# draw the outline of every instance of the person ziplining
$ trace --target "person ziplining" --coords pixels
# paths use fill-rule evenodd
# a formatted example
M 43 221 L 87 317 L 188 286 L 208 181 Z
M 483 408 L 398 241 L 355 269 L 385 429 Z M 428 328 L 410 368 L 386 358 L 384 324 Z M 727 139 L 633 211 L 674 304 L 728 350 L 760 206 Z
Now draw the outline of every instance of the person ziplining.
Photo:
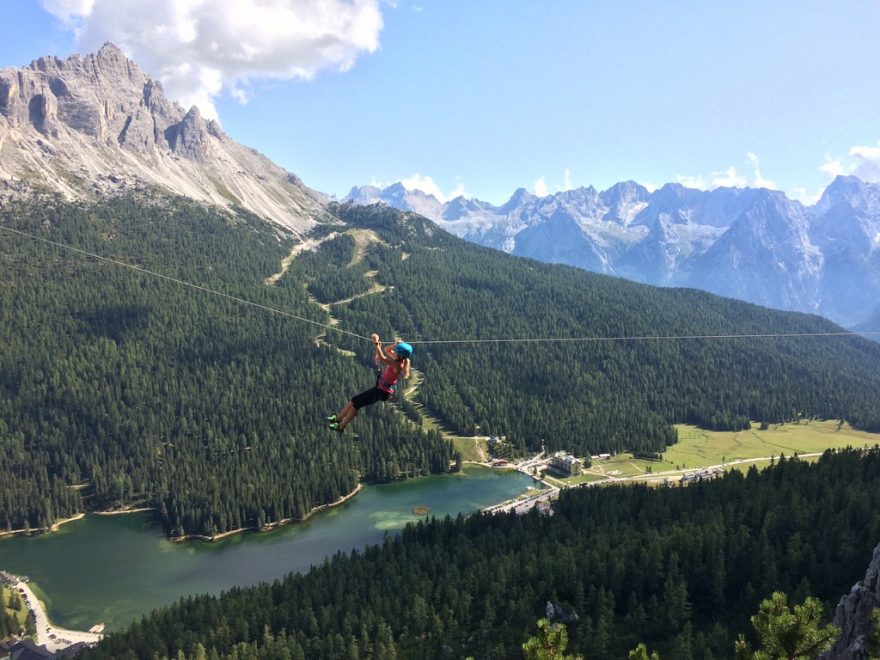
M 389 344 L 383 350 L 378 333 L 374 333 L 370 336 L 374 346 L 374 359 L 381 370 L 373 387 L 355 396 L 345 404 L 337 414 L 327 417 L 329 428 L 339 433 L 343 433 L 345 428 L 357 415 L 359 410 L 364 407 L 382 401 L 387 401 L 395 393 L 399 377 L 405 379 L 409 377 L 411 365 L 412 346 L 405 342 L 400 341 L 395 344 Z

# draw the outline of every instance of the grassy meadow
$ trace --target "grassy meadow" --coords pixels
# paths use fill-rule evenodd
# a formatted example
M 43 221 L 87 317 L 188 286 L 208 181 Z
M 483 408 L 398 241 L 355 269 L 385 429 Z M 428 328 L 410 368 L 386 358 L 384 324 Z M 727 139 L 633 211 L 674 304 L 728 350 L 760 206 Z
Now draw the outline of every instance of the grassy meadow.
M 847 424 L 840 425 L 837 420 L 811 421 L 774 425 L 761 431 L 756 423 L 751 429 L 732 432 L 709 431 L 690 425 L 676 425 L 680 442 L 666 449 L 659 461 L 637 459 L 627 453 L 615 455 L 606 460 L 595 460 L 592 467 L 580 476 L 558 481 L 570 485 L 623 478 L 650 478 L 651 474 L 692 471 L 701 468 L 724 464 L 726 469 L 747 469 L 752 464 L 762 467 L 768 465 L 770 457 L 787 456 L 818 453 L 835 448 L 872 446 L 880 443 L 880 435 L 854 430 Z M 731 465 L 735 461 L 745 461 Z

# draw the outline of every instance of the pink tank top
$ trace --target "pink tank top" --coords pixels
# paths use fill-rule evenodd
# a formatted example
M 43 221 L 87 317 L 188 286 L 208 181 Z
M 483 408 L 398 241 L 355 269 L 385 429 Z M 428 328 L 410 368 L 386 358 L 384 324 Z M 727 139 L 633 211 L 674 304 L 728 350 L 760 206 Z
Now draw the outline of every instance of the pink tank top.
M 390 394 L 394 394 L 399 374 L 399 370 L 395 369 L 391 365 L 387 365 L 377 381 L 377 388 Z

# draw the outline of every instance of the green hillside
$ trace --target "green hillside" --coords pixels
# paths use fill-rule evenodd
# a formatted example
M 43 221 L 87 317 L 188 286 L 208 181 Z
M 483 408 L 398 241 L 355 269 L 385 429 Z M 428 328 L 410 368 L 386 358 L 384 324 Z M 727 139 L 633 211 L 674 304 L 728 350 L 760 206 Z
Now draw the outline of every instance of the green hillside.
M 352 491 L 360 480 L 377 481 L 447 470 L 453 457 L 451 445 L 435 434 L 424 435 L 403 422 L 390 406 L 377 407 L 357 420 L 358 443 L 324 429 L 323 416 L 338 409 L 346 398 L 372 384 L 368 342 L 351 346 L 360 352 L 354 360 L 314 340 L 321 328 L 3 232 L 0 238 L 0 472 L 0 529 L 41 528 L 76 511 L 133 506 L 156 506 L 171 535 L 212 534 L 299 517 Z M 296 285 L 266 286 L 264 279 L 278 270 L 292 243 L 263 222 L 247 216 L 233 220 L 180 200 L 148 205 L 133 199 L 115 199 L 95 208 L 62 204 L 7 207 L 0 216 L 3 224 L 319 321 L 327 321 L 325 312 L 308 302 L 305 287 Z
M 426 375 L 419 395 L 431 413 L 460 435 L 475 431 L 505 434 L 518 443 L 537 449 L 543 437 L 549 449 L 568 448 L 582 454 L 619 450 L 659 451 L 676 440 L 672 422 L 689 423 L 720 430 L 744 428 L 751 420 L 778 422 L 802 417 L 843 418 L 860 428 L 880 431 L 880 352 L 876 344 L 857 337 L 752 338 L 736 339 L 520 342 L 416 345 L 418 366 Z M 473 339 L 624 337 L 843 332 L 841 328 L 819 317 L 779 312 L 693 290 L 656 288 L 560 266 L 541 264 L 475 246 L 444 233 L 423 218 L 378 206 L 365 208 L 348 205 L 333 209 L 347 222 L 376 231 L 385 243 L 373 245 L 368 258 L 378 281 L 388 287 L 383 294 L 359 298 L 338 311 L 348 327 L 366 327 L 381 318 L 412 341 Z
M 372 407 L 356 420 L 357 443 L 324 430 L 322 418 L 373 381 L 369 342 L 4 232 L 0 238 L 0 475 L 0 529 L 41 528 L 76 511 L 135 506 L 156 506 L 171 535 L 212 534 L 296 518 L 351 491 L 358 481 L 387 480 L 446 470 L 454 461 L 453 449 L 436 431 L 420 432 L 416 402 L 455 433 L 499 433 L 521 447 L 564 447 L 582 454 L 617 450 L 659 451 L 676 440 L 674 421 L 718 429 L 742 428 L 748 420 L 781 421 L 806 416 L 847 420 L 859 428 L 880 430 L 880 345 L 853 337 L 725 340 L 471 343 L 473 339 L 556 338 L 828 332 L 840 329 L 817 317 L 781 313 L 688 290 L 665 290 L 512 257 L 454 239 L 423 218 L 382 207 L 335 206 L 330 210 L 346 223 L 319 227 L 320 248 L 288 258 L 296 240 L 251 215 L 226 216 L 184 200 L 119 198 L 93 207 L 55 202 L 5 206 L 0 223 L 324 324 L 364 335 L 374 331 L 418 341 L 465 339 L 468 344 L 416 344 L 415 365 L 424 376 L 415 401 Z M 290 269 L 267 283 L 285 260 Z

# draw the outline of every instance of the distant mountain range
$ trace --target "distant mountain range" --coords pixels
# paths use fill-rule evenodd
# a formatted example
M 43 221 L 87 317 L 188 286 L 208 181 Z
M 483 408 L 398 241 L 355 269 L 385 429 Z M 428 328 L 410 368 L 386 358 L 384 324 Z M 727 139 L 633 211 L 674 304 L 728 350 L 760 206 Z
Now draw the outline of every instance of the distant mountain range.
M 774 190 L 723 188 L 705 192 L 670 183 L 653 192 L 632 181 L 618 183 L 602 193 L 589 186 L 538 198 L 521 188 L 502 206 L 460 197 L 443 204 L 431 195 L 396 184 L 382 189 L 372 186 L 354 187 L 346 199 L 359 204 L 385 203 L 397 208 L 420 213 L 454 234 L 475 243 L 551 263 L 561 263 L 654 285 L 691 287 L 779 309 L 821 314 L 843 325 L 864 331 L 880 330 L 880 186 L 842 175 L 828 186 L 818 203 L 810 208 Z

